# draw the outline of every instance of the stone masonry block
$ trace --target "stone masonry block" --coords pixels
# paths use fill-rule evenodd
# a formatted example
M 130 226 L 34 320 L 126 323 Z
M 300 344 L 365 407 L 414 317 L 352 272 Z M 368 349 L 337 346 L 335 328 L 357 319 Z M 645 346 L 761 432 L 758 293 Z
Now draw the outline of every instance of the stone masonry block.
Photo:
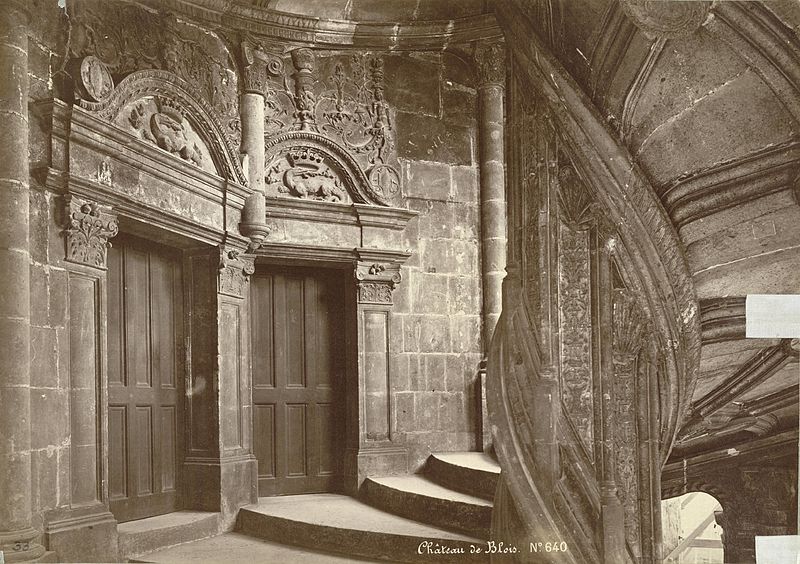
M 434 117 L 402 112 L 398 112 L 396 118 L 398 138 L 398 156 L 405 159 L 465 165 L 472 164 L 473 147 L 475 143 L 472 128 L 454 124 Z
M 70 435 L 69 413 L 68 409 L 69 403 L 69 394 L 66 390 L 52 389 L 32 388 L 30 396 L 32 420 L 37 422 L 31 426 L 31 448 L 36 449 L 62 445 L 66 442 Z
M 48 307 L 48 288 L 49 278 L 47 269 L 43 266 L 35 264 L 30 264 L 30 322 L 32 326 L 45 326 L 49 324 Z
M 449 278 L 449 287 L 450 305 L 449 312 L 453 314 L 478 315 L 481 313 L 481 296 L 480 279 L 476 277 L 462 276 L 453 276 Z
M 49 206 L 45 192 L 37 190 L 31 190 L 29 194 L 30 208 L 29 239 L 30 243 L 29 247 L 32 261 L 42 263 L 47 263 L 48 259 Z
M 402 432 L 414 430 L 416 418 L 415 403 L 414 398 L 415 394 L 412 392 L 399 392 L 394 395 L 395 401 L 395 430 Z
M 404 180 L 404 192 L 406 196 L 434 200 L 445 201 L 449 199 L 450 191 L 450 168 L 447 164 L 432 162 L 426 162 L 407 160 L 403 160 L 402 165 Z
M 449 352 L 450 344 L 450 333 L 449 318 L 445 316 L 440 316 L 426 315 L 420 321 L 420 335 L 419 342 L 421 352 Z
M 479 186 L 477 169 L 472 166 L 452 166 L 452 171 L 453 191 L 452 189 L 453 200 L 459 202 L 477 204 L 479 201 Z
M 479 352 L 481 349 L 481 320 L 480 316 L 450 316 L 450 329 L 452 337 L 452 342 L 453 352 Z
M 39 387 L 46 388 L 58 388 L 57 359 L 57 351 L 56 330 L 51 328 L 45 328 L 32 326 L 30 330 L 31 342 L 30 346 L 31 354 L 31 386 L 35 388 Z
M 426 380 L 426 391 L 434 392 L 437 391 L 443 391 L 445 388 L 446 362 L 446 355 L 442 354 L 424 354 L 424 361 Z
M 50 268 L 49 271 L 50 278 L 49 309 L 49 324 L 54 327 L 65 326 L 68 316 L 68 275 L 66 270 Z
M 414 313 L 425 313 L 444 314 L 448 313 L 448 276 L 441 274 L 431 274 L 423 272 L 415 273 L 410 281 L 414 295 L 413 306 Z
M 385 90 L 388 103 L 399 112 L 410 112 L 423 115 L 438 116 L 440 109 L 440 65 L 432 61 L 426 61 L 404 55 L 384 57 L 385 69 Z

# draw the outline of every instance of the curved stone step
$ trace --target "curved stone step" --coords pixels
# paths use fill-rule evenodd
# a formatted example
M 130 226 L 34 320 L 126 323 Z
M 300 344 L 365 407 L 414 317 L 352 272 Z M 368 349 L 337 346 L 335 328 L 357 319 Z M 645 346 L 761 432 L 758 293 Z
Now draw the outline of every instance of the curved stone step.
M 496 460 L 487 454 L 480 452 L 433 453 L 427 461 L 423 472 L 426 477 L 441 485 L 460 492 L 476 496 L 489 501 L 493 501 L 500 473 L 500 467 Z
M 484 499 L 447 488 L 425 477 L 418 475 L 378 478 L 368 478 L 362 485 L 360 496 L 371 505 L 404 517 L 452 530 L 457 530 L 484 539 L 488 538 L 491 524 L 492 503 Z
M 281 543 L 304 547 L 314 550 L 364 558 L 400 562 L 482 562 L 487 560 L 484 553 L 471 554 L 471 547 L 484 547 L 485 543 L 478 539 L 421 523 L 383 511 L 351 497 L 333 494 L 311 494 L 305 495 L 260 498 L 259 503 L 242 508 L 238 514 L 236 530 L 241 533 Z

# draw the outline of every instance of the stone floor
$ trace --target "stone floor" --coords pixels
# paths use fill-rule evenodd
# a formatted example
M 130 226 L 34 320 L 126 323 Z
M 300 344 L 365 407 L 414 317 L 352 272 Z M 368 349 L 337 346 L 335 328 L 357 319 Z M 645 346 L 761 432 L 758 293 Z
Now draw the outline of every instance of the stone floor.
M 361 559 L 350 556 L 337 556 L 268 541 L 233 532 L 149 553 L 137 560 L 141 562 L 171 563 L 194 562 L 235 564 L 239 563 L 322 564 L 337 564 L 351 562 L 379 562 L 374 560 Z

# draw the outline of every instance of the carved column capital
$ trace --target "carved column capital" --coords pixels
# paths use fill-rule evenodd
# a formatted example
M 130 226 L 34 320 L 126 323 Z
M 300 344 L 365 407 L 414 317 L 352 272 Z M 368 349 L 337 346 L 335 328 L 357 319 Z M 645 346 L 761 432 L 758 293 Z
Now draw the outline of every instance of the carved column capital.
M 249 256 L 245 256 L 241 250 L 220 246 L 219 253 L 218 292 L 232 297 L 243 298 L 245 294 L 245 290 L 250 277 L 255 272 L 254 261 L 254 257 Z
M 397 284 L 401 283 L 400 265 L 396 263 L 387 263 L 371 261 L 358 261 L 355 266 L 354 275 L 357 283 L 359 303 L 385 304 L 389 305 L 393 304 L 392 293 Z
M 476 65 L 479 86 L 497 86 L 504 87 L 506 74 L 505 63 L 506 54 L 504 44 L 499 41 L 480 41 L 475 46 L 475 52 L 474 56 Z
M 111 213 L 112 208 L 70 195 L 66 195 L 65 200 L 66 227 L 65 231 L 66 253 L 65 260 L 101 269 L 106 269 L 107 249 L 109 245 L 108 240 L 118 234 L 118 222 L 115 214 Z
M 283 62 L 279 57 L 268 54 L 248 40 L 244 40 L 241 44 L 242 59 L 243 67 L 243 92 L 259 94 L 266 96 L 268 89 L 268 81 L 271 76 L 280 76 L 283 72 Z

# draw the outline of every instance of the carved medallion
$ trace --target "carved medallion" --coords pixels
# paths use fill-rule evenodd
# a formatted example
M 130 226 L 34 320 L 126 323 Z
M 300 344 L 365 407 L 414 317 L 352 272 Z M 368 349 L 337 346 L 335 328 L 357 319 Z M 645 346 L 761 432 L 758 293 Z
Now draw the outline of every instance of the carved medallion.
M 689 0 L 658 1 L 650 0 L 620 0 L 621 6 L 632 22 L 646 34 L 666 38 L 674 38 L 692 34 L 700 28 L 706 20 L 712 3 L 707 1 Z
M 83 90 L 90 100 L 97 102 L 104 100 L 110 94 L 114 87 L 113 80 L 109 71 L 104 63 L 94 56 L 87 56 L 81 61 L 80 68 L 80 77 Z
M 378 164 L 369 170 L 369 179 L 372 185 L 373 189 L 385 199 L 390 200 L 397 196 L 400 190 L 400 177 L 396 169 L 388 165 L 382 164 Z

